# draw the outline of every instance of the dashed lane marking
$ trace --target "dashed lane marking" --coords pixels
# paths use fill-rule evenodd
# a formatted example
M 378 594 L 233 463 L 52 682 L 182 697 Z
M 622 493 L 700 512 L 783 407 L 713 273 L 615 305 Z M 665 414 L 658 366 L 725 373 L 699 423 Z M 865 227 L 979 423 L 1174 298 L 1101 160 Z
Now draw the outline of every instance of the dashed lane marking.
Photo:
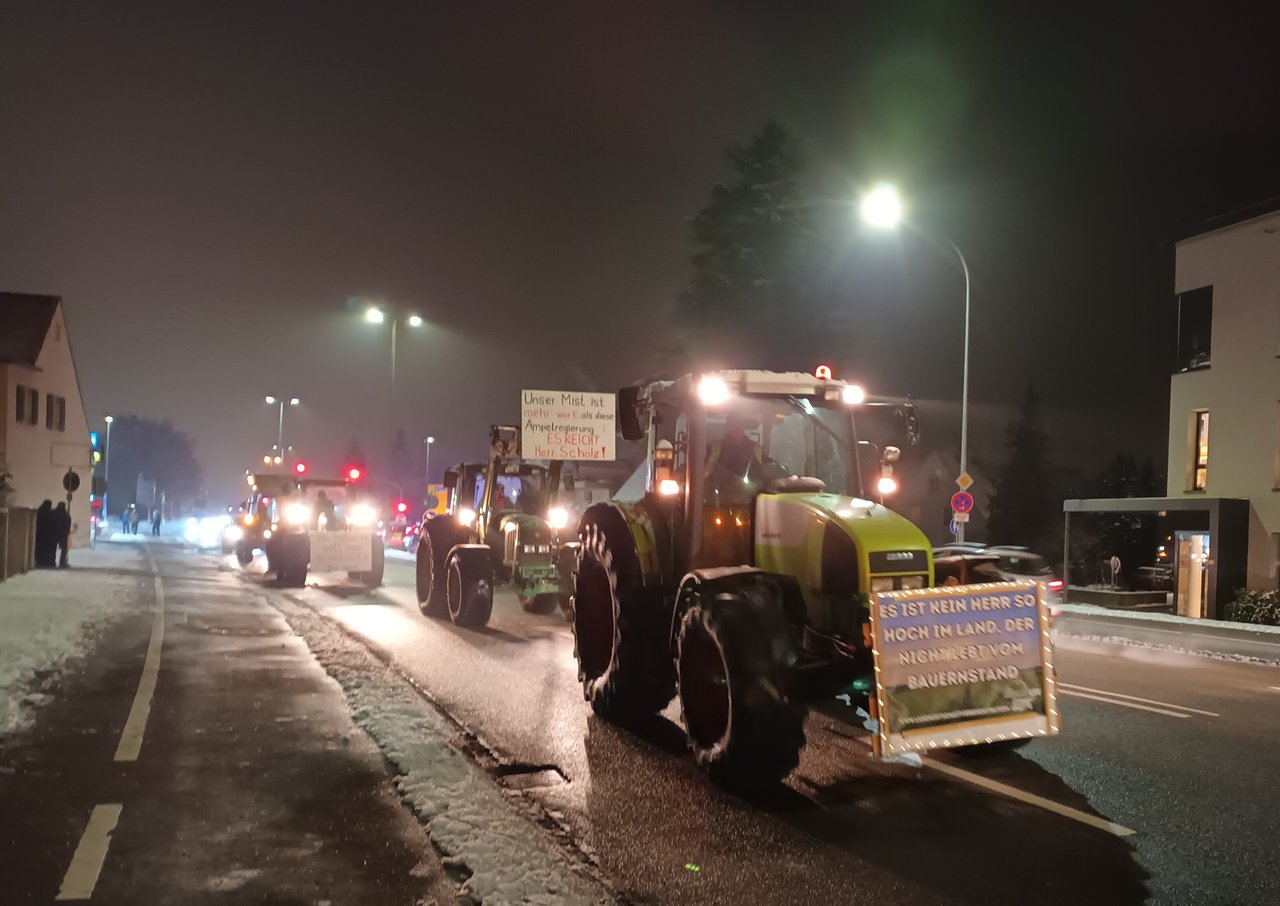
M 1059 682 L 1057 688 L 1097 694 L 1114 698 L 1160 706 L 1181 711 L 1212 717 L 1221 717 L 1219 713 L 1168 702 L 1135 696 L 1122 693 Z
M 138 758 L 157 682 L 162 650 L 165 617 L 163 586 L 155 561 L 148 548 L 148 556 L 154 576 L 155 605 L 151 637 L 148 647 L 141 677 L 131 708 L 114 757 L 114 762 L 135 762 Z
M 1064 689 L 1059 686 L 1059 695 L 1085 699 L 1148 712 L 1180 719 L 1189 719 L 1191 715 L 1184 712 L 1165 709 L 1123 700 Z
M 110 842 L 110 835 L 117 825 L 122 809 L 122 804 L 99 804 L 94 807 L 62 881 L 56 900 L 61 901 L 87 900 L 91 898 L 103 866 Z

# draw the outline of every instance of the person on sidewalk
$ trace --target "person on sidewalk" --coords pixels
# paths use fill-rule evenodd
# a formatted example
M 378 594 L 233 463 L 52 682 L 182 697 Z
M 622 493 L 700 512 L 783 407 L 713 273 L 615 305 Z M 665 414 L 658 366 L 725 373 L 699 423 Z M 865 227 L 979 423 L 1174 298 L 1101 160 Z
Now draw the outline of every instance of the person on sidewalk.
M 136 535 L 138 532 L 138 528 L 141 517 L 141 509 L 136 505 L 131 506 L 130 525 L 129 530 L 131 534 Z
M 125 507 L 121 515 L 121 530 L 122 534 L 128 534 L 130 527 L 131 509 L 131 505 Z
M 152 537 L 159 537 L 162 520 L 161 508 L 157 506 L 153 508 L 151 521 Z
M 35 564 L 37 568 L 52 568 L 56 566 L 56 542 L 52 523 L 53 511 L 51 500 L 45 499 L 36 510 L 35 537 Z
M 71 516 L 65 503 L 60 501 L 54 508 L 51 521 L 58 555 L 58 567 L 65 568 L 69 567 L 68 558 L 69 537 L 72 529 Z

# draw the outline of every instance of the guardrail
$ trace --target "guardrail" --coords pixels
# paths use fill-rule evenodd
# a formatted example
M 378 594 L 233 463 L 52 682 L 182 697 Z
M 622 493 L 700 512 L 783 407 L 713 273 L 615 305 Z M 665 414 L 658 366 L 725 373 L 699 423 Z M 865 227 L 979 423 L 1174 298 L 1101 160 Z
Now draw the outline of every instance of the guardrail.
M 15 575 L 30 571 L 35 566 L 35 531 L 36 511 L 29 508 L 9 507 L 0 509 L 0 582 Z

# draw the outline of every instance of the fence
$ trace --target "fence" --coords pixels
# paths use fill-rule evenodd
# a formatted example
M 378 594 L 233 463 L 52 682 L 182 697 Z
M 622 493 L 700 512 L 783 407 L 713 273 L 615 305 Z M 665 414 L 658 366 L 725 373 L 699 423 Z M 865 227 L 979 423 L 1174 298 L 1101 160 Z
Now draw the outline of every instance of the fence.
M 0 581 L 34 568 L 35 536 L 35 521 L 36 513 L 34 509 L 17 507 L 0 508 Z

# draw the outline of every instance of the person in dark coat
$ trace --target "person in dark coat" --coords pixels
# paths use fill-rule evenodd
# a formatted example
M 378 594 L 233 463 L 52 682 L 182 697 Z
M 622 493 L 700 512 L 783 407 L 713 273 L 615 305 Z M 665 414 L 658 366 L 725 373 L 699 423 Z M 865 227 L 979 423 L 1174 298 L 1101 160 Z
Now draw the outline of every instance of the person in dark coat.
M 51 500 L 45 499 L 36 510 L 35 543 L 35 564 L 37 568 L 52 568 L 56 566 L 56 541 L 53 528 L 53 512 Z
M 158 505 L 152 508 L 151 521 L 152 535 L 159 538 L 162 519 L 161 509 Z
M 62 568 L 68 568 L 68 556 L 69 538 L 72 527 L 71 516 L 65 503 L 60 501 L 53 510 L 52 519 L 53 532 L 58 556 L 58 566 Z

